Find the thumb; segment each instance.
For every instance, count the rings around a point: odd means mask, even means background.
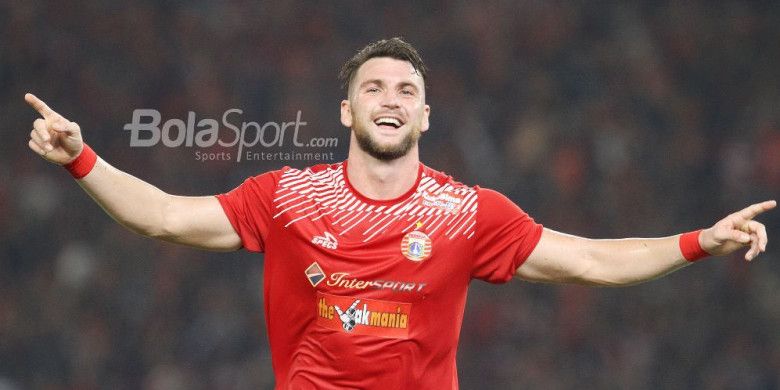
[[[727,239],[743,244],[745,244],[749,243],[751,239],[749,234],[737,229],[732,229],[728,232],[728,236]]]
[[[52,125],[53,130],[59,135],[59,141],[61,145],[66,151],[68,154],[74,156],[79,154],[83,147],[83,142],[79,125],[75,122],[67,121],[58,121]]]
[[[69,136],[72,136],[76,134],[80,134],[80,129],[79,125],[75,122],[70,121],[64,120],[59,120],[54,122],[51,127],[54,130],[60,133],[63,133]]]

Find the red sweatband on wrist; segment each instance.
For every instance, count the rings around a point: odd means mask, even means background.
[[[687,261],[692,262],[699,260],[710,255],[699,245],[699,236],[703,230],[698,230],[696,231],[688,232],[681,235],[679,240],[679,244],[682,255]]]
[[[84,142],[82,151],[77,158],[68,164],[64,165],[64,168],[76,179],[81,179],[91,172],[97,160],[97,154]]]

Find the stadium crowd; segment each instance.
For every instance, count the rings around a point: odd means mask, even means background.
[[[0,2],[0,109],[5,139],[0,151],[0,389],[271,389],[273,381],[262,310],[262,256],[241,252],[217,255],[140,238],[112,222],[63,171],[42,161],[25,146],[34,113],[23,101],[24,92],[32,91],[82,127],[86,141],[108,162],[171,193],[197,195],[224,193],[249,176],[286,165],[339,162],[346,157],[348,133],[338,122],[338,105],[344,94],[336,77],[341,63],[363,45],[379,38],[400,35],[418,47],[430,70],[427,99],[432,108],[431,130],[422,137],[421,161],[462,181],[502,191],[548,228],[591,237],[661,236],[711,225],[725,212],[780,193],[780,3],[769,1],[695,1],[585,2],[537,1],[376,3],[357,1],[326,5],[313,1],[242,2],[101,1]],[[458,358],[461,388],[780,389],[780,253],[777,249],[780,212],[763,216],[771,237],[768,251],[751,265],[738,256],[704,261],[667,277],[638,286],[616,289],[539,285],[516,281],[500,287],[474,281],[464,320]],[[197,161],[198,146],[130,148],[130,134],[122,129],[135,109],[156,108],[164,119],[186,118],[190,110],[200,118],[221,118],[226,109],[239,108],[241,121],[288,121],[300,110],[305,122],[301,137],[338,137],[338,145],[315,150],[334,153],[333,161]],[[266,151],[297,151],[289,143]]]

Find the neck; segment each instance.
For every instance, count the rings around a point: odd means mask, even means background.
[[[347,176],[351,185],[362,195],[375,200],[388,200],[397,198],[409,191],[416,182],[418,177],[419,161],[417,144],[404,156],[391,161],[378,160],[361,150],[358,145],[351,145],[348,156]]]

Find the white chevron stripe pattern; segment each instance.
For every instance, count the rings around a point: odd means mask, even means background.
[[[432,237],[436,234],[441,234],[452,240],[459,237],[469,239],[473,237],[476,223],[477,191],[465,185],[448,183],[441,185],[424,171],[416,192],[407,199],[391,206],[376,206],[365,202],[354,195],[348,187],[344,179],[343,165],[340,164],[315,173],[309,168],[302,170],[290,169],[283,173],[274,197],[275,219],[286,214],[289,219],[285,227],[307,219],[315,221],[329,215],[341,236],[357,227],[363,228],[364,242],[368,242],[381,234],[396,223],[403,225],[402,232],[412,231],[420,223],[419,229],[425,232]],[[433,199],[443,194],[460,199],[460,208],[454,213],[442,207],[425,205],[422,200],[423,195]]]

